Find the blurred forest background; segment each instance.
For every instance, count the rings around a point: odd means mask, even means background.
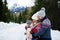
[[[60,30],[60,17],[59,19],[60,15],[60,0],[35,0],[35,6],[31,7],[28,7],[24,10],[26,11],[15,13],[11,13],[7,6],[6,7],[7,3],[7,0],[5,0],[3,3],[2,0],[0,0],[0,23],[1,21],[6,22],[10,22],[21,23],[25,23],[27,19],[28,20],[31,20],[31,16],[35,13],[41,9],[41,7],[45,7],[46,9],[46,13],[50,20],[51,20],[52,24],[52,29],[55,29]]]

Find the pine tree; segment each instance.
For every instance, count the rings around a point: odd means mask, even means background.
[[[3,11],[3,4],[2,0],[0,0],[0,21],[3,21],[3,14],[4,16]]]
[[[3,7],[3,15],[4,13],[3,21],[5,22],[9,22],[11,18],[10,13],[7,6],[7,0],[4,0]]]
[[[20,13],[18,19],[18,23],[21,23],[24,19],[22,17],[22,13]]]
[[[7,8],[6,6],[7,4],[6,0],[5,1],[3,4],[2,0],[0,0],[0,21],[2,21],[6,22],[6,16],[8,15],[4,14],[8,11],[6,10]]]

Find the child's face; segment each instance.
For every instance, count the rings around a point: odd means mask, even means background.
[[[37,16],[40,21],[42,18],[43,17]]]
[[[37,20],[33,20],[33,23],[37,23],[38,21]]]

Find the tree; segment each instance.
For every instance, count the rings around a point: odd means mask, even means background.
[[[11,18],[10,12],[7,6],[7,0],[4,0],[3,5],[3,17],[2,15],[3,19],[4,22],[9,22]]]
[[[21,23],[24,19],[21,17],[23,16],[22,13],[20,13],[18,19],[18,23]]]
[[[3,4],[2,0],[0,0],[0,21],[3,21]]]

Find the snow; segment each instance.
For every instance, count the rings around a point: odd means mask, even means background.
[[[60,31],[56,30],[51,30],[51,32],[52,40],[60,40]]]
[[[26,30],[25,31],[25,27],[26,23],[20,24],[11,22],[9,23],[0,22],[0,40],[26,40],[26,35],[24,34]],[[59,39],[60,35],[60,32],[57,30],[51,30],[51,32],[52,40],[60,40],[60,37]]]

